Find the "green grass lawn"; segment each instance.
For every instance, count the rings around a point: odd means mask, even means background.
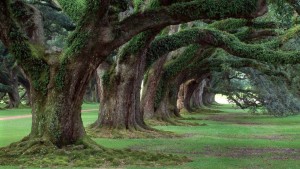
[[[256,168],[287,168],[299,168],[300,164],[300,115],[281,118],[276,118],[264,115],[252,115],[242,110],[233,108],[231,105],[213,107],[224,112],[219,112],[187,114],[183,115],[192,119],[186,121],[208,124],[205,126],[154,126],[158,129],[182,134],[186,137],[181,138],[137,139],[95,139],[96,142],[105,147],[118,149],[129,148],[133,150],[157,152],[162,153],[169,153],[188,156],[193,161],[179,166],[168,166],[162,168],[211,168],[215,169],[232,168]],[[31,118],[25,119],[0,121],[0,146],[6,146],[12,142],[20,140],[24,136],[30,132]],[[98,111],[95,111],[82,114],[85,126],[96,120]],[[0,111],[0,117],[12,114],[17,115],[30,113],[30,109],[17,109],[19,110]],[[82,109],[97,109],[99,105],[91,104],[85,104]],[[142,167],[129,166],[127,168],[140,168]],[[2,166],[1,168],[13,168],[15,167]]]

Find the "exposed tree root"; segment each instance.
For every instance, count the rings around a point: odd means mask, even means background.
[[[29,139],[28,137],[18,142],[14,143],[7,147],[0,148],[0,165],[4,165],[24,167],[65,167],[82,167],[105,168],[113,166],[138,165],[151,166],[178,165],[190,161],[187,157],[182,157],[171,155],[158,154],[152,153],[132,151],[130,149],[124,150],[116,150],[103,148],[87,137],[78,142],[73,145],[66,146],[61,148],[57,147],[49,141],[42,139]]]
[[[54,145],[48,140],[42,138],[36,139],[29,139],[29,137],[25,137],[19,142],[13,143],[8,146],[9,147],[1,148],[2,152],[3,151],[8,155],[16,156],[21,155],[28,155],[33,154],[46,153],[50,152],[55,149],[56,149],[56,146]]]
[[[24,138],[21,141],[13,143],[6,147],[1,148],[1,149],[5,154],[15,156],[24,155],[45,154],[52,153],[60,149],[69,149],[70,147],[68,146],[60,148],[59,148],[55,145],[48,139],[44,138],[29,138],[28,136]],[[71,146],[73,150],[74,149],[86,149],[103,150],[104,148],[100,146],[88,137],[84,137],[79,141],[75,143]]]

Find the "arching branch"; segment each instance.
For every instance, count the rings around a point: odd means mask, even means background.
[[[205,29],[193,28],[193,29],[182,31],[173,35],[161,37],[156,39],[152,44],[150,49],[148,53],[148,61],[154,60],[164,54],[179,48],[185,46],[192,44],[203,44],[212,46],[222,48],[232,55],[238,56],[244,58],[254,59],[270,63],[295,64],[300,62],[299,52],[290,52],[277,50],[272,50],[265,46],[261,44],[247,44],[241,41],[235,36],[231,34],[224,32],[212,29]],[[300,27],[298,26],[287,32],[285,35],[279,37],[276,41],[277,46],[283,43],[295,35],[300,32]],[[260,33],[264,34],[267,32],[262,32]]]
[[[230,31],[238,29],[244,27],[249,27],[257,29],[273,29],[278,28],[277,24],[274,22],[265,22],[253,20],[246,19],[228,18],[229,19],[225,19],[217,21],[216,21],[208,25],[209,28],[214,28],[220,30],[226,31]]]
[[[229,1],[225,0],[217,1],[195,0],[194,1],[181,3],[174,3],[173,5],[157,8],[151,9],[141,12],[134,14],[117,24],[117,27],[114,31],[116,35],[123,35],[116,38],[115,42],[117,46],[127,41],[132,37],[137,34],[148,29],[167,26],[195,20],[204,19],[218,19],[231,17],[238,18],[254,18],[262,15],[267,12],[267,5],[265,0],[247,0]]]

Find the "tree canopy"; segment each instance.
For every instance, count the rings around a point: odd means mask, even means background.
[[[81,105],[89,85],[96,82],[100,103],[99,117],[86,129],[95,136],[102,136],[100,131],[113,130],[144,131],[156,132],[145,123],[145,119],[159,120],[176,124],[171,118],[180,116],[180,108],[185,108],[189,111],[214,104],[214,95],[218,93],[227,95],[229,99],[240,107],[255,110],[262,107],[270,114],[277,116],[291,115],[299,113],[299,76],[297,72],[300,63],[299,38],[300,30],[299,21],[300,3],[296,0],[155,0],[77,0],[73,1],[63,0],[2,0],[0,4],[0,61],[0,99],[8,92],[11,107],[17,107],[20,102],[18,87],[23,86],[26,90],[32,109],[32,128],[30,134],[20,142],[16,143],[17,151],[12,150],[13,153],[20,154],[39,150],[32,145],[40,146],[41,142],[49,147],[59,149],[67,146],[82,145],[86,148],[99,150],[103,149],[88,137],[81,118]]]

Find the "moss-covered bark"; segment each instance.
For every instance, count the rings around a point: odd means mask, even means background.
[[[197,59],[201,59],[203,50],[192,47],[186,50],[191,52],[188,54],[184,52],[183,53],[186,57],[185,62],[181,62],[183,61],[180,55],[175,61],[165,64],[163,71],[161,79],[157,79],[157,84],[156,89],[151,89],[154,91],[146,91],[151,92],[156,91],[156,94],[154,98],[154,112],[150,112],[148,116],[149,118],[161,120],[169,122],[171,117],[180,117],[179,111],[177,107],[177,102],[179,89],[181,84],[194,77],[194,75],[189,72],[186,66]],[[179,63],[185,65],[180,67],[176,64],[180,64]],[[194,48],[196,50],[190,50]]]
[[[159,105],[156,109],[154,113],[154,116],[150,118],[154,120],[155,120],[168,122],[173,123],[171,119],[172,118],[180,117],[179,110],[177,107],[177,101],[176,92],[172,91],[166,91],[167,94],[164,97]]]
[[[230,54],[244,58],[254,59],[258,61],[266,62],[271,63],[291,64],[295,64],[299,62],[299,52],[293,51],[288,52],[275,49],[277,48],[289,39],[299,33],[299,27],[297,26],[287,31],[284,35],[280,36],[275,40],[269,43],[257,44],[248,44],[243,42],[237,37],[231,34],[221,31],[214,29],[205,29],[194,28],[187,30],[181,31],[173,35],[169,36],[163,36],[158,38],[151,44],[151,48],[149,50],[147,59],[149,64],[151,63],[161,56],[167,52],[192,44],[200,44],[223,48],[225,50]],[[243,36],[239,35],[243,39],[247,38],[249,34],[247,36]],[[252,36],[252,34],[249,35]]]
[[[100,111],[98,119],[92,126],[93,128],[118,129],[127,129],[138,130],[146,127],[145,126],[142,116],[139,109],[140,97],[139,93],[140,89],[140,77],[144,75],[138,75],[143,71],[139,71],[138,67],[131,67],[127,64],[126,66],[118,67],[120,72],[116,72],[116,74],[112,74],[110,78],[115,78],[109,82],[109,87],[102,83],[104,90],[101,91],[100,100]]]
[[[86,135],[81,118],[81,106],[86,88],[92,75],[93,69],[92,67],[87,67],[80,64],[64,67],[65,72],[60,74],[58,72],[66,65],[55,66],[51,67],[48,76],[44,74],[48,72],[42,72],[49,82],[46,88],[41,90],[32,85],[31,89],[32,103],[32,126],[29,138],[34,140],[38,139],[47,140],[57,147],[62,147],[68,145],[75,144],[81,141]],[[63,81],[58,83],[58,78]]]
[[[100,113],[98,119],[92,126],[94,128],[119,129],[140,130],[149,129],[144,122],[142,113],[140,110],[140,95],[141,85],[145,69],[145,64],[146,54],[148,47],[150,43],[160,30],[154,30],[139,34],[135,37],[128,43],[122,48],[118,55],[118,59],[117,64],[112,65],[110,70],[109,70],[101,77],[103,81],[101,88],[104,88],[101,94],[100,105]]]

